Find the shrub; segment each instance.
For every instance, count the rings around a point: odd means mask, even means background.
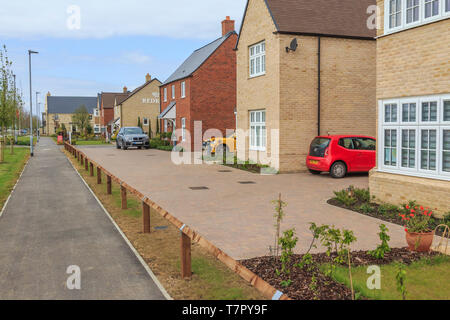
[[[295,247],[298,241],[298,237],[295,236],[295,229],[290,229],[283,232],[283,236],[279,238],[279,243],[281,246],[281,255],[280,259],[282,263],[282,269],[281,271],[286,274],[290,274],[290,272],[289,263],[293,254],[293,250]]]
[[[357,202],[357,199],[352,196],[351,192],[348,191],[350,190],[344,189],[343,190],[334,192],[335,196],[335,198],[333,198],[345,206],[349,207],[353,205]]]
[[[367,213],[371,213],[375,211],[375,208],[371,205],[368,203],[363,203],[359,208],[360,211],[367,214]]]
[[[399,211],[399,207],[395,205],[384,203],[385,204],[381,204],[378,209],[378,213],[384,216],[395,216],[398,211]]]
[[[353,192],[356,199],[363,203],[369,203],[370,201],[370,193],[369,189],[367,189],[353,188]]]
[[[164,151],[172,151],[173,149],[173,147],[171,146],[166,146],[160,145],[162,146],[157,146],[157,148],[156,149]]]
[[[383,259],[385,254],[391,251],[391,248],[390,248],[388,243],[390,239],[390,236],[386,233],[390,230],[383,224],[381,225],[380,226],[380,233],[378,233],[379,237],[380,237],[381,243],[375,250],[371,251],[368,252],[368,254],[377,259]]]
[[[399,214],[403,221],[405,225],[406,231],[419,233],[426,232],[430,231],[430,223],[432,218],[433,212],[429,208],[425,208],[417,205],[413,207],[408,206],[410,205],[405,205],[403,209],[401,210]]]

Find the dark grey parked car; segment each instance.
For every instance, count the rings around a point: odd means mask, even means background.
[[[147,136],[140,127],[122,127],[119,132],[116,139],[116,145],[117,149],[123,148],[121,150],[126,150],[131,147],[136,147],[140,149],[144,148],[149,149],[150,147],[148,134]]]

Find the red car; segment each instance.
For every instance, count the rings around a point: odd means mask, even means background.
[[[319,174],[322,172],[329,172],[333,178],[344,178],[348,172],[368,172],[376,165],[376,139],[368,136],[350,135],[334,135],[332,136],[321,136],[317,137],[312,141],[306,163],[309,170],[312,174]]]

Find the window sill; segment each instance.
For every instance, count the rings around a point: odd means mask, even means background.
[[[249,76],[248,79],[248,80],[257,78],[262,77],[266,75],[266,73],[262,74],[261,74],[253,76]]]
[[[429,18],[420,22],[411,23],[406,26],[398,27],[390,29],[385,28],[383,34],[377,37],[376,38],[376,39],[380,38],[408,30],[414,29],[423,26],[445,20],[450,18],[450,14],[448,13],[444,13],[443,15],[435,18]]]
[[[253,151],[266,152],[266,148],[259,148],[255,147],[251,147],[250,146],[249,151]]]

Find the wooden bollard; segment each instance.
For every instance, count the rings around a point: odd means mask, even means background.
[[[142,202],[143,208],[143,233],[151,233],[150,216],[150,208],[148,204],[144,201]]]
[[[102,182],[102,172],[100,167],[97,167],[97,184],[101,184]]]
[[[90,176],[93,177],[94,175],[94,169],[92,161],[90,164]]]
[[[127,209],[127,192],[126,188],[121,185],[121,207],[124,211],[125,210]]]
[[[181,275],[182,279],[191,279],[192,274],[191,269],[191,239],[185,234],[181,231]]]
[[[110,175],[107,175],[107,194],[110,195],[112,194],[112,179]]]
[[[84,162],[85,166],[85,170],[88,171],[89,170],[88,167],[88,160],[89,159],[85,158],[85,164]]]

